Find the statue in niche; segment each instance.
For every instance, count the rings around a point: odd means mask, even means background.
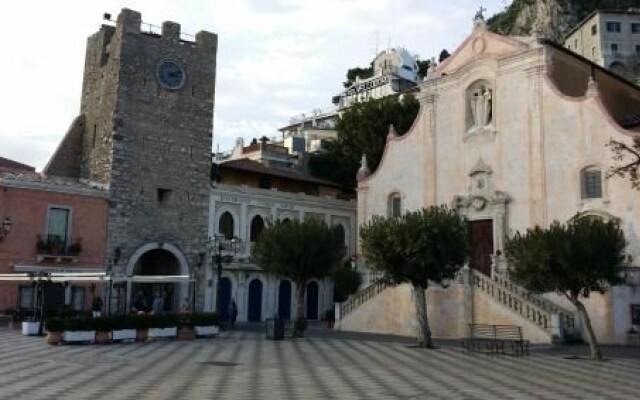
[[[492,121],[492,93],[491,89],[481,86],[472,92],[470,100],[470,106],[473,119],[473,123],[472,130],[476,130],[488,126]]]

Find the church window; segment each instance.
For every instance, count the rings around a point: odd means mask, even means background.
[[[230,212],[224,212],[221,216],[219,220],[218,230],[219,234],[223,235],[225,239],[230,240],[234,237],[234,221],[233,217]]]
[[[401,195],[398,193],[393,193],[389,196],[388,203],[388,216],[393,217],[400,217],[402,214],[402,206]]]
[[[487,81],[482,80],[474,83],[467,89],[466,96],[466,128],[468,133],[472,133],[481,132],[491,125],[493,121],[493,107],[494,101],[493,94],[493,90],[491,86]]]
[[[250,231],[250,241],[252,242],[256,242],[259,236],[262,232],[264,228],[264,221],[262,217],[258,215],[251,220]]]
[[[595,25],[592,25],[591,29],[591,33],[592,35],[596,35],[598,30],[597,28],[597,24],[593,24]]]
[[[97,124],[94,124],[93,130],[92,147],[95,147],[97,132]]]
[[[589,168],[582,171],[582,199],[602,198],[602,173],[599,169],[593,168]]]

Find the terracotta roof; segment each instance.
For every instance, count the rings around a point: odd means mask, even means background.
[[[302,171],[291,169],[279,168],[267,166],[259,162],[247,159],[237,159],[223,162],[222,161],[219,165],[221,169],[231,169],[262,174],[293,180],[314,183],[321,185],[329,186],[339,188],[343,188],[340,184],[324,179],[314,177]]]
[[[2,157],[0,157],[0,171],[5,172],[22,172],[24,171],[35,172],[35,167],[24,164]]]

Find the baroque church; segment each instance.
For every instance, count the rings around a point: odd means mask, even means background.
[[[426,292],[434,337],[465,338],[468,323],[521,324],[525,335],[535,343],[581,335],[581,324],[571,304],[554,293],[536,296],[510,282],[502,250],[506,239],[518,231],[588,215],[606,219],[619,218],[628,242],[627,252],[636,260],[627,273],[627,284],[614,287],[608,294],[591,296],[586,302],[598,339],[607,343],[625,343],[627,332],[632,328],[631,309],[640,303],[640,272],[636,265],[640,257],[640,196],[627,180],[607,177],[613,154],[606,146],[611,139],[628,143],[640,132],[640,88],[553,42],[532,37],[501,36],[488,31],[482,18],[477,18],[471,33],[450,57],[430,71],[420,86],[419,99],[422,108],[411,129],[400,137],[391,128],[382,160],[376,171],[369,171],[365,159],[358,175],[358,220],[360,225],[375,215],[393,215],[427,206],[445,204],[452,206],[469,220],[472,244],[470,261],[448,288],[434,287]],[[413,335],[415,328],[410,289],[404,285],[393,287],[381,283],[371,286],[362,298],[356,297],[338,308],[340,329]]]

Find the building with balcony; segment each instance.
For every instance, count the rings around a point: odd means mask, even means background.
[[[633,9],[625,11],[597,11],[588,16],[573,29],[567,36],[564,43],[566,48],[601,66],[606,68],[632,82],[640,83],[640,9]]]
[[[0,234],[0,274],[23,274],[27,277],[55,273],[81,273],[104,272],[104,253],[106,237],[107,193],[104,189],[70,179],[45,177],[26,168],[20,168],[7,172],[0,172],[0,220],[8,222],[11,228]],[[101,285],[78,282],[54,283],[44,285],[44,308],[59,310],[63,308],[77,311],[88,310],[93,297],[101,293]],[[0,310],[15,309],[24,315],[34,314],[36,307],[36,287],[33,280],[26,279],[22,281],[0,281]]]
[[[244,158],[231,160],[215,165],[209,207],[209,231],[211,237],[220,237],[226,240],[238,239],[240,244],[232,262],[224,265],[219,285],[215,265],[205,271],[200,288],[205,292],[205,309],[216,310],[216,288],[220,287],[220,308],[225,318],[232,297],[237,302],[239,321],[260,321],[276,314],[285,319],[291,319],[296,306],[295,293],[297,288],[291,280],[265,273],[251,261],[251,251],[253,244],[269,221],[291,219],[320,218],[330,225],[338,225],[343,233],[345,249],[345,258],[356,252],[356,203],[354,199],[347,199],[340,186],[332,182],[310,176],[302,171]],[[305,310],[308,319],[318,319],[323,312],[334,307],[333,285],[330,279],[308,281],[306,291]]]

